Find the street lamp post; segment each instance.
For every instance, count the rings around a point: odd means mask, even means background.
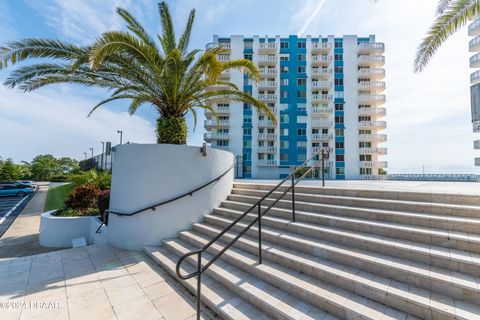
[[[100,169],[103,170],[104,154],[105,142],[100,142],[102,145],[102,149],[101,160]]]
[[[123,133],[123,131],[121,130],[117,130],[117,133],[121,134],[120,135],[120,145],[122,145]]]
[[[87,159],[87,152],[82,153],[84,154],[85,160]]]
[[[90,167],[90,169],[93,169],[94,164],[93,153],[93,148],[89,148],[91,152]]]

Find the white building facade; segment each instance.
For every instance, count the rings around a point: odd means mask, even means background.
[[[470,86],[471,96],[471,109],[473,132],[477,139],[474,142],[474,149],[480,150],[480,139],[477,138],[480,136],[480,64],[480,17],[478,17],[468,26],[468,35],[474,37],[469,43],[469,51],[474,53],[470,59],[470,67],[477,69],[470,76],[471,88]],[[480,166],[480,157],[476,157],[474,160],[476,166]]]
[[[206,46],[223,46],[227,51],[219,56],[220,61],[244,58],[252,60],[260,69],[261,80],[255,84],[243,73],[236,71],[222,74],[223,79],[231,82],[267,104],[276,115],[278,121],[275,125],[266,115],[258,113],[250,105],[232,101],[219,101],[213,106],[219,118],[216,119],[207,111],[205,125],[207,132],[204,138],[212,147],[228,150],[237,155],[239,169],[237,175],[247,178],[280,178],[289,174],[292,168],[301,164],[321,148],[328,148],[329,158],[325,163],[326,177],[330,179],[373,179],[385,174],[387,162],[381,159],[388,151],[382,144],[388,139],[384,131],[387,122],[382,119],[386,114],[384,89],[385,91],[384,44],[375,41],[375,36],[363,37],[348,35],[342,37],[326,36],[250,37],[238,36],[222,37],[214,36],[213,42]]]

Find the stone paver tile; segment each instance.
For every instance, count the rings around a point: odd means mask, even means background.
[[[139,285],[143,288],[151,285],[157,283],[165,281],[165,278],[160,274],[152,270],[148,271],[146,271],[141,273],[135,274],[133,274],[133,276]]]
[[[124,287],[119,288],[117,287],[113,287],[109,289],[105,289],[106,293],[111,304],[114,307],[118,305],[123,304],[129,301],[145,295],[144,291],[136,284],[132,284],[132,285]]]
[[[129,301],[125,303],[114,307],[115,314],[119,320],[144,320],[148,319],[150,320],[163,319],[162,315],[155,307],[149,299],[145,296],[142,296],[135,299]],[[181,311],[180,309],[177,304],[177,311]],[[180,319],[179,317],[171,319]]]
[[[143,288],[143,290],[148,297],[152,301],[165,296],[175,291],[176,289],[167,281],[164,281],[157,283]]]
[[[68,307],[67,300],[65,295],[58,295],[36,300],[25,300],[25,304],[22,309],[20,319],[49,319],[53,318],[58,319],[68,319]]]
[[[153,303],[166,320],[186,319],[196,314],[195,307],[189,304],[182,295],[176,292],[173,292],[165,296],[152,301]]]

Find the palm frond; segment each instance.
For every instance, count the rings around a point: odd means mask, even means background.
[[[178,47],[178,49],[183,53],[181,54],[185,54],[189,44],[190,38],[195,17],[195,10],[192,10],[189,15],[186,26],[179,40]]]
[[[142,25],[126,10],[122,8],[117,8],[117,12],[124,20],[127,24],[127,28],[135,34],[140,39],[150,46],[156,48],[156,45],[154,41],[146,31]]]
[[[439,16],[438,16],[420,45],[417,51],[414,63],[414,72],[420,72],[425,67],[439,48],[448,38],[450,36],[456,32],[467,23],[469,19],[479,13],[480,5],[480,0],[456,0],[450,3],[447,9]]]
[[[443,14],[444,12],[454,0],[439,0],[439,1],[436,8],[436,16],[439,16]]]
[[[176,47],[175,33],[172,20],[170,13],[168,4],[164,1],[158,4],[158,7],[161,20],[162,31],[162,35],[159,39],[163,48],[164,52],[166,53],[170,51]]]

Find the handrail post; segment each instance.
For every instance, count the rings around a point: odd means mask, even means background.
[[[201,310],[201,279],[202,257],[202,253],[200,250],[198,253],[197,270],[198,274],[197,275],[197,302],[196,300],[197,306],[196,305],[197,312],[197,320],[200,320]]]
[[[292,186],[291,184],[292,190],[292,220],[294,223],[296,219],[295,218],[295,185],[294,178],[295,174],[292,174]]]
[[[262,264],[262,241],[261,222],[261,202],[259,202],[258,205],[258,241],[259,259],[259,264]]]
[[[325,158],[324,150],[322,147],[321,157],[322,155],[322,187],[325,187],[325,178],[324,173],[325,175],[325,170],[324,166]]]

